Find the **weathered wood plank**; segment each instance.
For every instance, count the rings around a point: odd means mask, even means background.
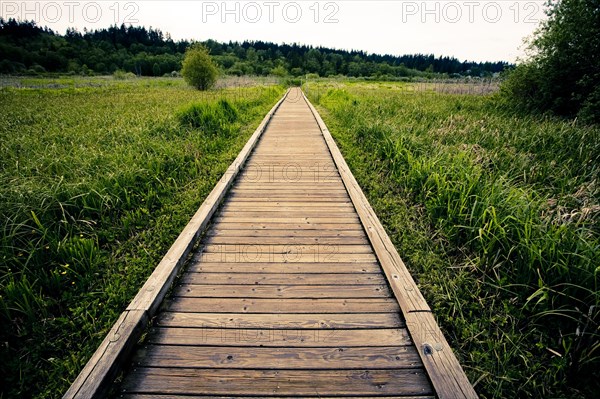
[[[317,237],[301,236],[297,237],[291,236],[280,236],[276,237],[271,235],[249,236],[229,236],[221,235],[219,236],[209,236],[203,241],[207,244],[216,245],[278,245],[292,246],[294,248],[306,245],[368,245],[368,240],[364,237]]]
[[[179,399],[202,398],[207,398],[203,395],[189,395],[181,396],[177,395],[133,394],[126,394],[118,396],[121,399]],[[334,397],[322,396],[299,396],[289,397],[279,396],[275,397],[253,396],[252,399],[264,399],[268,398],[273,399],[273,398],[282,399],[330,399],[339,398],[339,396]],[[378,396],[377,399],[435,399],[435,396]],[[358,397],[352,396],[344,396],[345,399],[373,399],[373,396],[362,396]],[[211,399],[239,399],[239,397],[225,396],[211,396]]]
[[[259,230],[260,229],[249,230],[240,229],[236,230],[228,229],[217,229],[216,227],[206,232],[206,237],[225,237],[229,238],[234,237],[277,237],[302,238],[306,237],[311,238],[366,238],[366,235],[362,229],[348,230],[328,229],[308,230],[281,229],[277,230],[273,229],[269,230],[265,229]]]
[[[251,202],[255,203],[281,201],[309,201],[312,203],[326,205],[330,203],[346,202],[350,199],[346,194],[339,192],[301,192],[303,191],[290,192],[266,193],[260,189],[255,191],[240,191],[230,192],[229,197],[232,200],[239,202]]]
[[[284,182],[260,182],[259,184],[249,181],[240,181],[234,186],[238,190],[250,189],[253,190],[271,190],[275,191],[282,190],[289,190],[293,189],[300,190],[311,191],[315,192],[319,190],[340,190],[340,186],[339,183],[325,182],[316,182],[312,181],[304,182],[292,182],[288,181]]]
[[[226,298],[184,298],[178,297],[165,303],[165,310],[173,312],[190,312],[201,313],[205,312],[228,313],[345,313],[399,313],[399,307],[395,299],[389,298],[329,299],[276,299]]]
[[[336,201],[331,204],[324,204],[305,201],[282,201],[258,202],[251,204],[233,199],[228,199],[222,209],[225,210],[247,209],[245,208],[259,209],[263,208],[268,209],[281,209],[279,208],[288,209],[294,209],[298,207],[306,209],[318,208],[322,210],[332,210],[339,209],[354,210],[354,207],[349,199]]]
[[[364,244],[350,245],[352,244],[314,244],[310,245],[306,244],[301,245],[293,244],[281,245],[283,244],[226,244],[212,244],[208,243],[203,245],[201,249],[202,253],[221,253],[225,254],[242,253],[248,256],[266,254],[289,254],[292,256],[296,254],[300,255],[307,254],[318,254],[322,253],[329,254],[372,254],[372,246]]]
[[[316,263],[356,263],[375,262],[377,259],[373,253],[359,253],[353,254],[343,253],[339,253],[337,248],[334,246],[321,245],[316,252],[305,252],[291,251],[288,253],[280,253],[268,251],[264,252],[257,252],[251,248],[239,250],[233,249],[229,252],[224,251],[220,252],[208,253],[204,252],[200,253],[196,259],[202,262],[240,262],[244,263],[251,262],[276,263],[307,263],[311,262]]]
[[[367,370],[261,370],[150,368],[139,367],[125,379],[123,386],[125,392],[178,394],[233,395],[247,395],[250,391],[254,395],[266,395],[270,396],[285,395],[375,395],[427,395],[433,393],[428,389],[427,376],[423,369]]]
[[[228,202],[222,207],[222,212],[294,212],[303,211],[328,213],[343,212],[350,213],[354,212],[354,208],[351,204],[345,203],[337,203],[325,204],[313,203],[309,206],[303,206],[297,202],[290,206],[270,203],[264,204],[260,203],[236,202]]]
[[[196,262],[192,262],[187,271],[192,272],[223,273],[273,273],[277,274],[288,273],[355,273],[359,274],[368,273],[382,273],[378,263],[312,263],[252,263]]]
[[[300,285],[217,285],[196,284],[192,285],[182,285],[175,288],[173,295],[184,297],[235,298],[294,298],[298,299],[305,298],[381,298],[389,297],[391,294],[387,286],[381,285],[336,285],[322,286]]]
[[[271,224],[275,223],[280,224],[295,224],[308,226],[310,225],[333,224],[355,224],[359,222],[358,216],[344,215],[337,217],[330,216],[324,217],[286,217],[284,214],[279,217],[260,216],[250,217],[226,217],[220,215],[215,219],[215,223],[234,223],[238,224],[242,223]]]
[[[295,348],[228,347],[212,346],[198,347],[193,350],[189,347],[160,345],[149,345],[137,352],[134,361],[138,366],[145,367],[218,368],[253,369],[285,369],[290,370],[313,369],[347,369],[364,369],[366,364],[371,369],[401,369],[422,367],[420,358],[413,346],[393,347],[379,347]]]
[[[284,314],[280,313],[272,314],[192,313],[170,312],[162,312],[157,316],[156,325],[163,327],[227,328],[258,329],[318,329],[325,328],[334,329],[397,328],[403,328],[405,324],[397,313],[369,313],[363,314],[347,313],[335,314],[331,313],[325,314]]]
[[[212,346],[269,347],[354,347],[402,346],[413,345],[408,332],[405,328],[350,329],[332,328],[302,329],[254,328],[250,329],[220,328],[183,328],[171,327],[167,328],[153,327],[145,339],[147,343],[156,344],[197,346],[208,345]]]
[[[290,286],[297,285],[330,286],[341,285],[385,285],[386,281],[381,274],[333,274],[323,273],[319,274],[291,273],[278,274],[270,273],[269,274],[263,273],[256,274],[252,273],[235,273],[231,274],[219,273],[206,273],[208,272],[196,273],[186,273],[180,280],[180,284],[235,285],[288,285]]]
[[[289,229],[296,230],[310,230],[314,231],[327,230],[350,231],[348,230],[364,232],[363,227],[359,222],[345,223],[297,223],[273,222],[267,223],[245,222],[237,222],[234,220],[229,219],[225,220],[214,220],[216,230],[238,230],[242,229],[261,230],[285,230]]]
[[[304,218],[308,217],[313,218],[324,218],[352,220],[356,220],[354,217],[354,211],[346,209],[338,209],[335,211],[328,212],[327,210],[315,209],[298,209],[300,208],[292,210],[279,209],[263,210],[259,209],[253,210],[225,210],[220,213],[220,217],[225,218],[243,219],[246,218],[277,218],[285,220],[295,218]]]

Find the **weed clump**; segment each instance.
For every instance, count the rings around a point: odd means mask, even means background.
[[[126,72],[122,70],[116,70],[113,74],[113,78],[116,80],[122,80],[135,79],[136,77],[136,75],[134,73],[130,72]]]
[[[230,132],[232,126],[238,119],[239,113],[235,105],[226,99],[221,99],[216,102],[207,102],[195,103],[187,106],[177,113],[177,118],[180,124],[184,127],[201,130],[203,134],[211,136]]]

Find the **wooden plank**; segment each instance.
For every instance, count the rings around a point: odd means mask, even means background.
[[[280,217],[257,216],[253,217],[225,217],[219,216],[215,219],[215,223],[265,223],[263,224],[272,223],[299,224],[307,225],[320,224],[356,224],[360,220],[354,216],[326,217],[285,217],[285,215],[281,215]]]
[[[261,155],[255,152],[249,159],[248,161],[250,165],[257,165],[261,167],[267,165],[280,166],[283,170],[289,165],[313,166],[317,167],[321,166],[328,167],[335,165],[329,153],[320,157],[302,158],[304,159],[285,157],[280,154],[267,157]],[[312,139],[310,137],[305,139],[306,140]],[[271,129],[273,129],[271,124]]]
[[[391,298],[385,298],[333,299],[260,299],[238,298],[186,298],[178,297],[165,303],[165,310],[173,312],[193,312],[200,313],[205,312],[230,313],[336,313],[399,313],[399,307],[396,300]]]
[[[296,244],[289,244],[285,245],[279,244],[206,244],[202,245],[202,253],[208,254],[212,253],[225,254],[234,254],[238,253],[249,258],[286,254],[291,259],[298,257],[315,254],[331,255],[354,254],[372,254],[372,250],[370,245],[353,244],[325,244],[300,245]]]
[[[324,157],[328,155],[327,150],[322,148],[307,148],[306,150],[286,151],[287,155],[294,158],[290,159],[296,159],[296,157],[300,157],[301,160],[303,157],[307,159],[313,159],[316,157],[322,156]],[[280,146],[272,146],[269,148],[261,148],[260,153],[262,157],[268,157],[280,154],[282,150]]]
[[[328,188],[321,190],[318,187],[313,189],[302,186],[298,183],[292,183],[288,184],[286,189],[279,187],[268,188],[261,184],[253,189],[246,187],[241,187],[232,192],[229,197],[233,202],[237,202],[239,206],[248,207],[253,205],[247,202],[254,202],[256,206],[262,206],[264,202],[304,202],[312,205],[307,205],[309,209],[314,208],[322,208],[333,207],[337,208],[344,207],[353,207],[349,197],[345,191],[335,190]],[[264,183],[268,185],[273,183]],[[313,203],[312,199],[316,200]]]
[[[222,347],[218,346],[207,346],[194,348],[177,346],[157,345],[148,345],[137,352],[133,362],[139,367],[154,367],[209,368],[262,369],[283,369],[290,370],[313,369],[363,369],[367,364],[370,369],[412,369],[422,367],[420,358],[413,346],[393,347],[307,348]]]
[[[228,275],[224,273],[187,273],[179,280],[183,284],[202,284],[233,285],[313,285],[319,286],[342,285],[385,285],[386,281],[381,274],[316,274],[294,273],[277,274],[271,273],[267,274],[263,273],[256,274],[252,273],[234,273]]]
[[[290,160],[289,158],[285,160],[278,160],[272,157],[267,158],[258,156],[251,156],[246,164],[246,168],[254,169],[261,172],[275,171],[282,172],[287,172],[291,171],[295,168],[301,168],[309,170],[311,173],[332,172],[338,173],[333,160],[330,155],[321,160],[317,160],[313,158],[305,160]]]
[[[264,192],[269,189],[269,194],[286,193],[305,193],[313,195],[334,195],[334,194],[346,196],[348,195],[344,187],[338,184],[323,183],[318,186],[310,184],[306,185],[290,184],[284,184],[278,183],[277,191],[272,191],[274,187],[270,187],[266,184],[260,185],[250,184],[248,183],[244,184],[235,185],[232,190],[232,194],[239,193]]]
[[[262,158],[254,158],[246,166],[244,173],[255,176],[265,176],[278,175],[282,177],[291,177],[296,178],[300,176],[307,176],[311,177],[320,176],[335,176],[339,178],[339,175],[332,160],[326,161],[317,161],[313,158],[305,160],[283,161],[275,161],[264,157]],[[323,150],[327,154],[328,150]],[[285,143],[289,145],[292,143]]]
[[[276,208],[277,209],[283,208],[284,209],[294,209],[299,207],[305,209],[310,209],[315,208],[329,210],[341,209],[350,210],[355,210],[349,198],[343,200],[338,200],[330,204],[326,204],[303,201],[278,201],[262,202],[258,201],[254,203],[250,203],[243,201],[238,201],[234,199],[228,199],[222,209],[225,210],[233,210],[250,208],[253,209],[259,209],[263,208],[270,209]]]
[[[262,202],[283,201],[300,201],[309,202],[324,206],[350,200],[347,194],[341,192],[328,194],[319,192],[300,192],[300,191],[293,193],[271,192],[267,192],[263,191],[241,191],[231,192],[229,198],[238,202],[242,202],[246,203],[251,202],[257,204]]]
[[[230,192],[229,198],[239,202],[254,202],[254,203],[278,201],[294,201],[313,202],[322,205],[327,205],[349,200],[347,193],[340,191],[323,191],[289,190],[283,191],[279,190],[275,191],[269,190],[237,190]]]
[[[430,377],[437,395],[441,398],[478,398],[476,394],[458,361],[446,341],[432,315],[429,307],[390,239],[351,172],[321,117],[305,96],[304,98],[319,125],[345,185],[371,242],[396,298],[409,324],[409,330],[414,339],[423,362]],[[426,349],[429,344],[422,337],[427,336],[430,328],[441,336],[436,341],[440,352],[443,352],[443,356],[429,356]]]
[[[264,197],[271,197],[276,198],[280,197],[297,196],[312,198],[313,197],[337,200],[337,198],[342,198],[349,199],[348,195],[346,191],[331,187],[313,188],[302,186],[298,184],[290,184],[285,187],[280,187],[270,188],[263,185],[259,186],[252,186],[248,185],[240,187],[236,187],[234,191],[231,192],[232,198],[243,195],[248,196],[254,195],[255,197],[260,194]]]
[[[262,186],[269,185],[275,185],[286,186],[290,185],[297,186],[301,186],[311,189],[314,185],[341,184],[342,180],[338,177],[324,178],[317,178],[305,177],[301,178],[285,177],[255,176],[243,175],[239,184],[249,183],[249,184]]]
[[[232,164],[227,170],[224,176],[216,185],[158,265],[144,285],[129,305],[126,312],[117,321],[101,345],[80,373],[63,398],[95,398],[103,396],[113,376],[121,366],[121,360],[131,349],[141,334],[141,330],[149,318],[153,317],[178,272],[199,236],[207,225],[227,190],[232,185],[241,165],[247,160],[251,151],[266,128],[273,115],[289,94],[289,89],[282,98],[278,101],[264,118]]]
[[[192,285],[183,285],[179,286],[174,289],[174,296],[191,297],[230,298],[294,298],[298,299],[303,298],[380,298],[389,297],[391,294],[387,287],[382,285],[337,285],[321,286],[299,285],[265,285],[261,286],[249,285],[244,286],[236,285],[217,285],[196,284]]]
[[[253,251],[251,247],[247,251],[232,249],[232,252],[217,252],[207,253],[205,252],[199,253],[195,259],[201,262],[225,262],[229,263],[234,262],[249,263],[247,262],[280,263],[355,263],[376,262],[378,258],[372,253],[358,253],[354,254],[342,253],[338,253],[336,246],[321,245],[316,252],[298,252],[298,251],[286,253],[262,252]]]
[[[264,253],[273,254],[316,254],[320,253],[351,254],[372,254],[372,248],[370,245],[360,244],[353,245],[339,244],[324,244],[302,245],[289,244],[285,245],[279,244],[226,244],[203,244],[201,251],[204,253],[221,253],[230,254],[238,252],[251,256],[255,254],[259,255]]]
[[[166,328],[154,327],[147,336],[145,342],[152,344],[197,346],[206,345],[214,346],[265,347],[352,347],[404,346],[413,344],[406,328],[372,329],[342,329],[338,328],[332,329],[323,328],[313,329],[288,329],[266,328],[259,329],[203,328],[182,328],[172,327]]]
[[[162,312],[157,316],[156,325],[163,327],[210,328],[272,329],[318,329],[323,328],[334,329],[397,328],[405,327],[405,323],[400,318],[399,314],[393,313],[372,313],[358,314],[354,313],[348,314],[344,313],[338,314],[284,314],[280,313],[274,314],[216,313],[194,313],[172,312]]]
[[[269,230],[265,229],[260,230],[256,229],[252,230],[244,229],[235,230],[229,229],[219,229],[213,228],[206,233],[206,237],[265,237],[281,237],[300,238],[304,237],[315,238],[335,238],[360,238],[358,237],[366,238],[366,235],[362,229],[351,230],[325,229],[314,230],[274,229]]]
[[[254,182],[244,181],[240,181],[234,186],[238,190],[248,189],[257,190],[288,190],[293,189],[310,191],[329,190],[333,190],[335,189],[340,190],[340,183],[324,182],[316,182],[312,181],[304,182],[292,182],[288,181],[284,182],[271,182],[265,181],[258,184]]]
[[[105,395],[117,373],[124,363],[148,322],[146,311],[134,311],[123,312],[78,376],[62,398],[96,398]]]
[[[291,206],[272,204],[274,203],[263,204],[259,202],[254,203],[244,202],[228,203],[223,206],[221,210],[223,212],[300,212],[298,211],[329,213],[340,213],[338,212],[350,213],[354,213],[354,207],[349,203],[338,202],[324,203],[311,203],[311,205],[303,206],[297,203]]]
[[[271,263],[267,264],[261,263],[229,263],[215,262],[211,263],[205,262],[193,262],[188,269],[189,272],[226,273],[274,273],[278,274],[287,273],[356,273],[382,273],[378,263],[312,263]]]
[[[269,236],[227,236],[222,235],[218,236],[210,236],[205,239],[205,244],[218,245],[224,244],[229,245],[291,245],[294,247],[308,245],[365,245],[369,243],[366,237],[305,237],[281,236],[277,237]]]
[[[304,211],[311,212],[334,213],[340,212],[349,213],[353,213],[354,209],[352,205],[348,203],[330,203],[326,204],[320,203],[311,203],[311,205],[303,206],[301,204],[293,206],[289,206],[272,204],[268,204],[241,202],[229,203],[223,206],[221,210],[223,212],[293,212]]]
[[[133,393],[131,394],[123,394],[119,395],[119,399],[179,399],[202,398],[207,398],[203,395],[176,395],[146,394]],[[304,396],[278,396],[274,397],[258,396],[252,396],[253,399],[264,399],[268,398],[287,399],[328,399],[339,398],[339,396]],[[435,396],[424,396],[421,395],[417,396],[378,396],[377,399],[435,399]],[[239,399],[239,396],[219,396],[211,395],[210,399]],[[345,399],[373,399],[373,396],[362,396],[358,397],[354,396],[344,396]]]
[[[341,193],[340,195],[335,194],[326,195],[326,193],[313,193],[279,194],[279,196],[271,193],[267,194],[263,192],[256,192],[252,193],[247,191],[245,192],[230,192],[229,198],[234,201],[247,203],[248,202],[259,203],[263,202],[284,201],[305,201],[309,200],[317,205],[326,205],[330,203],[336,203],[349,201],[349,197],[345,194]]]
[[[219,213],[221,218],[233,218],[242,220],[246,218],[259,218],[263,220],[267,218],[273,219],[277,218],[281,219],[308,218],[323,218],[351,220],[356,220],[354,211],[350,209],[337,209],[333,211],[322,210],[317,208],[313,209],[278,209],[273,208],[269,210],[263,209],[249,210],[225,210]]]
[[[273,223],[238,222],[228,219],[224,221],[214,220],[216,230],[239,230],[243,229],[254,230],[296,230],[319,231],[325,230],[350,231],[359,231],[364,233],[363,227],[359,222],[345,223],[291,223],[281,222]]]
[[[247,395],[250,391],[254,395],[276,396],[281,395],[375,395],[431,395],[426,373],[421,369],[364,370],[259,370],[152,368],[139,367],[126,378],[123,384],[124,392],[178,394],[231,395]]]

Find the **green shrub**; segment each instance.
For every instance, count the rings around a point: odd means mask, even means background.
[[[575,117],[581,112],[580,116],[591,122],[600,122],[600,109],[596,106],[599,100],[597,92],[600,82],[600,26],[598,18],[598,0],[563,0],[548,2],[548,19],[544,21],[530,43],[531,58],[517,67],[515,72],[510,75],[504,86],[504,91],[508,96],[509,101],[520,108],[527,108],[542,112],[548,111],[569,117]]]
[[[302,80],[299,78],[289,78],[285,80],[285,85],[295,87],[300,87],[302,84]]]
[[[205,46],[198,44],[194,44],[186,50],[186,52],[181,73],[188,84],[200,90],[207,90],[214,86],[218,75],[218,70],[216,65],[210,57],[208,50]]]
[[[136,75],[131,72],[126,72],[122,70],[116,70],[112,75],[114,79],[119,80],[133,79],[136,78]]]

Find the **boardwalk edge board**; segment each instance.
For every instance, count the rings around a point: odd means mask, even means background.
[[[139,292],[119,318],[78,376],[64,395],[63,399],[99,398],[105,394],[122,364],[131,352],[148,323],[155,314],[179,271],[200,235],[206,227],[215,211],[265,130],[274,114],[289,94],[289,89],[266,115],[241,151],[176,240]]]
[[[478,397],[439,327],[429,307],[382,225],[348,166],[332,136],[318,112],[303,92],[304,98],[318,124],[344,184],[353,203],[373,248],[405,318],[407,327],[429,376],[437,395],[440,399],[451,398],[474,398]]]

